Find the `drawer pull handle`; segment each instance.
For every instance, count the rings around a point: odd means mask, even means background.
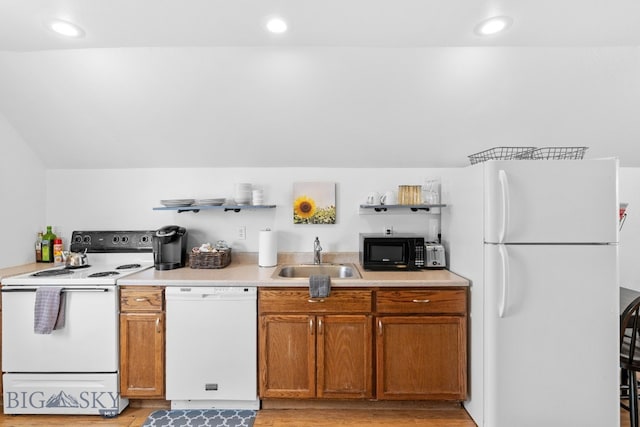
[[[140,298],[136,298],[135,301],[138,302],[148,301],[149,299],[145,297],[138,297]]]
[[[412,303],[428,303],[431,301],[428,299],[413,299]]]
[[[308,299],[308,302],[311,303],[322,303],[326,301],[323,299],[310,299],[312,298]]]

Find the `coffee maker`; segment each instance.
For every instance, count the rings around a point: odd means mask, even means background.
[[[186,263],[186,258],[187,232],[185,228],[175,225],[170,225],[161,228],[156,231],[153,236],[153,244],[154,266],[156,270],[169,270],[184,267]]]

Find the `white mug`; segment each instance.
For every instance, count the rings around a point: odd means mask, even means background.
[[[395,193],[392,191],[386,191],[380,199],[380,203],[383,205],[394,205],[397,203]]]
[[[366,204],[371,205],[376,205],[380,203],[380,197],[378,193],[376,192],[373,192],[369,193],[366,199]]]

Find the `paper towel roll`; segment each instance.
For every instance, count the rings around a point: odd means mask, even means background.
[[[259,238],[258,265],[261,267],[272,267],[277,265],[277,241],[276,232],[275,232],[268,229],[260,231]]]

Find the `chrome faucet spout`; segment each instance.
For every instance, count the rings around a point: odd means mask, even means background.
[[[314,264],[321,264],[322,260],[321,259],[321,254],[322,248],[320,244],[319,238],[316,236],[314,242]]]

